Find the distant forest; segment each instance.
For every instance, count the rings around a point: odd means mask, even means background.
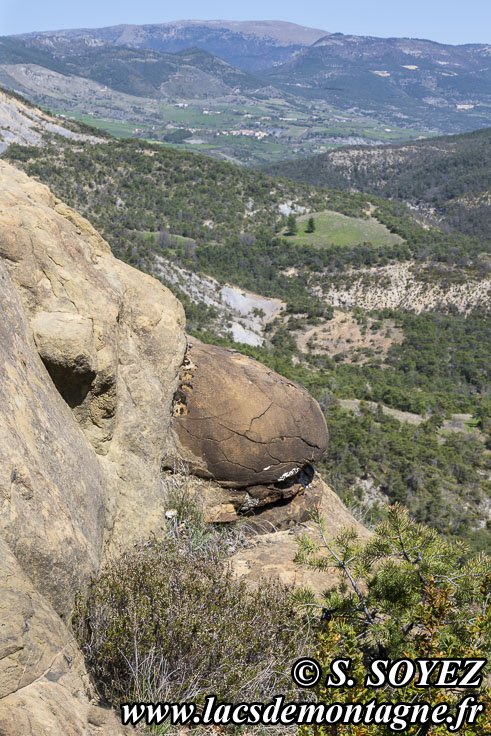
[[[491,242],[491,127],[471,133],[434,138],[409,143],[369,148],[352,147],[326,153],[295,161],[289,161],[264,167],[264,171],[274,176],[283,176],[318,186],[376,194],[382,197],[415,205],[431,220],[432,215],[442,229],[463,232],[490,246]]]

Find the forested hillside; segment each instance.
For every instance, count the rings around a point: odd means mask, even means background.
[[[406,202],[419,208],[422,215],[438,224],[442,229],[465,232],[488,244],[491,239],[491,127],[471,133],[437,138],[398,145],[345,148],[308,158],[266,167],[269,174],[307,182],[313,185],[373,193],[385,198]]]
[[[344,110],[352,108],[390,124],[400,124],[401,116],[409,126],[421,126],[432,132],[459,132],[489,125],[491,71],[488,64],[489,47],[484,44],[473,44],[450,46],[423,39],[391,38],[334,33],[325,36],[281,65],[276,66],[267,73],[271,83],[289,90],[297,89],[299,95],[312,99],[329,99],[333,105]]]
[[[166,85],[176,74],[180,76],[181,90],[183,94],[187,84],[191,85],[188,92],[191,96],[192,84],[191,80],[198,75],[202,85],[201,94],[199,88],[195,90],[197,98],[214,91],[223,94],[234,89],[244,91],[253,90],[261,86],[262,82],[254,77],[234,68],[222,60],[199,48],[189,48],[172,54],[146,49],[139,49],[118,45],[90,45],[82,41],[58,39],[56,44],[35,44],[13,38],[2,38],[0,42],[0,64],[31,63],[66,75],[71,74],[93,80],[125,94],[144,97],[161,97]]]
[[[429,263],[434,261],[456,265],[464,258],[467,266],[475,267],[481,263],[481,253],[487,249],[479,240],[421,226],[403,204],[389,203],[378,197],[316,188],[308,184],[270,177],[205,157],[171,150],[140,141],[109,141],[96,146],[89,144],[68,145],[53,139],[42,148],[12,145],[6,155],[11,161],[20,165],[31,175],[47,183],[56,193],[89,217],[107,236],[111,235],[118,252],[130,247],[127,258],[138,259],[137,250],[144,251],[146,246],[134,236],[158,232],[163,227],[178,235],[212,245],[202,255],[203,264],[217,262],[213,270],[219,275],[228,278],[261,279],[261,261],[257,248],[279,269],[297,266],[320,272],[330,268],[357,267],[395,262],[410,258]],[[349,248],[336,246],[327,240],[328,248],[309,245],[289,248],[287,239],[278,250],[273,236],[281,231],[286,222],[285,214],[293,209],[296,213],[321,211],[328,208],[352,217],[369,218],[369,211],[392,232],[400,236],[400,241],[377,249],[370,242]],[[239,275],[241,267],[212,248],[213,244],[226,242],[239,239],[230,255],[235,259],[246,259],[254,270]],[[248,233],[263,238],[257,246],[243,238]]]
[[[164,226],[174,234],[202,242],[220,242],[247,232],[257,232],[265,228],[274,229],[281,216],[281,208],[292,206],[316,210],[326,207],[328,196],[326,192],[301,183],[279,180],[206,157],[184,152],[178,152],[142,141],[118,141],[113,139],[101,145],[65,146],[55,139],[41,148],[11,145],[7,155],[10,160],[19,164],[31,175],[47,183],[59,197],[71,203],[105,233],[119,253],[140,266],[139,259],[147,246],[138,236],[159,232]]]

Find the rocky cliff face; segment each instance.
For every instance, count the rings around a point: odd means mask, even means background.
[[[165,469],[181,458],[196,460],[208,481],[198,481],[210,517],[231,521],[243,511],[257,516],[258,529],[282,528],[307,517],[312,503],[332,505],[334,526],[352,520],[345,510],[327,501],[330,493],[318,478],[313,483],[308,463],[320,456],[327,440],[325,424],[317,405],[304,391],[244,357],[204,346],[194,356],[187,351],[183,310],[179,302],[158,281],[116,260],[103,240],[89,223],[54,197],[47,188],[0,161],[0,353],[3,367],[0,383],[0,736],[100,734],[107,736],[124,733],[115,716],[97,705],[94,688],[69,629],[75,594],[84,588],[106,555],[114,555],[125,546],[159,532],[164,522]],[[184,405],[197,443],[188,448],[179,435],[186,421],[178,412],[192,360],[199,370],[188,383],[192,389]],[[205,438],[210,436],[217,447],[226,433],[235,436],[227,451],[227,463],[218,466]],[[287,539],[286,554],[291,556],[292,538]],[[205,434],[195,429],[204,420]]]
[[[103,240],[83,218],[54,198],[47,188],[30,180],[14,169],[2,163],[0,167],[0,225],[1,231],[0,252],[24,314],[40,370],[44,367],[40,380],[63,407],[64,415],[71,414],[71,425],[82,429],[85,452],[92,452],[90,463],[80,452],[80,473],[74,465],[73,452],[60,452],[61,462],[68,463],[66,469],[79,484],[83,468],[92,464],[100,475],[104,507],[104,527],[98,534],[104,534],[106,546],[113,548],[138,536],[145,536],[158,527],[161,511],[160,463],[168,437],[172,398],[177,385],[177,375],[185,352],[184,315],[180,303],[157,281],[116,260]],[[58,434],[69,420],[66,415],[60,422]],[[139,496],[143,488],[145,493],[144,507]]]
[[[91,705],[93,691],[81,656],[67,628],[76,592],[86,585],[91,573],[98,569],[102,556],[157,530],[163,518],[160,464],[169,433],[171,404],[185,347],[183,310],[177,300],[156,281],[115,260],[105,242],[82,218],[55,199],[45,187],[35,183],[4,163],[0,167],[0,349],[4,368],[0,382],[0,480],[2,563],[0,734],[83,734],[123,732],[113,716]]]
[[[75,293],[91,270],[103,272],[102,263],[112,258],[100,238],[88,230],[85,238],[75,232],[78,226],[56,211],[58,203],[45,187],[35,184],[7,165],[0,166],[0,350],[3,369],[0,380],[0,532],[1,540],[0,567],[0,734],[7,736],[29,733],[92,734],[96,722],[106,723],[101,732],[109,734],[122,732],[113,716],[91,705],[94,694],[82,658],[67,627],[75,595],[101,563],[104,537],[113,529],[117,503],[111,503],[106,473],[64,399],[54,386],[37,349],[35,337],[46,352],[46,324],[52,326],[56,315],[67,323],[72,319],[80,333],[84,324],[82,298]],[[58,365],[65,363],[65,377],[77,359],[55,341],[50,358],[58,357]],[[78,258],[80,270],[75,267],[72,281],[67,270]],[[86,361],[79,360],[80,375],[86,375]]]

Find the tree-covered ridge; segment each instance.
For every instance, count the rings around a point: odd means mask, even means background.
[[[412,518],[436,528],[441,534],[468,540],[474,549],[486,549],[490,539],[491,521],[483,511],[491,496],[491,482],[483,479],[491,473],[491,456],[480,440],[469,434],[438,431],[442,421],[437,414],[418,425],[401,422],[379,410],[375,412],[363,404],[357,416],[334,405],[326,409],[326,417],[330,430],[330,443],[322,468],[330,485],[348,504],[359,507],[367,516],[367,523],[374,523],[380,516],[384,502],[399,502],[409,508]],[[365,499],[372,494],[378,501],[367,506]]]
[[[292,162],[288,161],[264,168],[272,175],[285,176],[319,186],[333,187],[343,190],[354,189],[388,198],[417,205],[425,215],[438,221],[441,227],[472,235],[488,246],[491,239],[491,127],[471,133],[441,137],[382,147],[349,147]]]
[[[289,90],[308,99],[327,99],[338,109],[349,110],[354,108],[366,115],[383,121],[390,126],[401,122],[401,116],[407,126],[418,125],[429,132],[459,132],[489,125],[490,84],[491,74],[488,61],[489,48],[484,45],[462,45],[454,47],[420,39],[381,38],[333,33],[302,50],[283,65],[276,66],[267,73],[270,82],[281,89]]]
[[[280,215],[279,206],[289,201],[310,209],[324,208],[329,195],[304,184],[273,180],[269,177],[200,155],[172,150],[138,140],[114,141],[100,145],[62,145],[57,141],[51,142],[41,150],[35,147],[11,146],[7,154],[9,160],[23,167],[28,174],[48,184],[54,193],[90,219],[114,245],[113,233],[128,246],[135,243],[135,233],[158,232],[164,226],[175,234],[204,241],[221,241],[244,232],[254,232],[265,227],[273,230]]]
[[[271,282],[273,278],[271,270],[279,271],[278,280],[284,270],[291,268],[301,269],[308,273],[327,274],[345,273],[346,269],[386,265],[414,259],[429,269],[436,263],[445,264],[449,267],[460,266],[456,271],[460,278],[465,278],[465,268],[474,269],[481,277],[488,272],[481,245],[469,237],[433,230],[427,230],[413,223],[405,217],[397,214],[392,206],[381,204],[376,213],[379,220],[392,232],[400,235],[404,241],[381,247],[375,247],[369,242],[349,247],[329,244],[322,249],[311,245],[296,245],[286,238],[272,237],[272,232],[258,233],[254,243],[245,243],[238,239],[229,238],[230,246],[226,260],[220,247],[213,243],[203,243],[194,255],[200,267],[219,278],[230,280],[247,288],[254,288],[251,284],[256,283],[255,289],[267,288],[267,294],[275,295],[265,282]],[[329,198],[329,207],[334,209],[333,199]]]
[[[157,233],[164,227],[173,233],[196,241],[192,247],[181,242],[174,255],[181,261],[217,276],[268,295],[281,296],[285,279],[280,275],[283,269],[293,267],[319,273],[345,268],[379,265],[411,259],[429,263],[435,261],[457,266],[480,264],[484,244],[468,236],[423,227],[416,222],[406,206],[361,193],[321,189],[284,179],[276,179],[199,155],[172,150],[138,140],[113,141],[97,145],[63,145],[53,140],[42,149],[12,145],[6,155],[8,159],[50,187],[54,193],[87,217],[109,241],[116,254],[136,266],[147,265],[156,241],[139,237],[146,233]],[[351,247],[338,246],[328,243],[322,250],[312,245],[296,245],[276,235],[287,222],[279,212],[293,206],[311,211],[333,210],[348,216],[366,218],[371,208],[376,218],[404,241],[377,248],[368,242]]]
[[[484,312],[464,318],[455,316],[426,313],[419,315],[408,313],[398,315],[404,331],[404,344],[395,344],[391,346],[388,364],[409,375],[434,382],[435,388],[439,382],[443,390],[442,394],[446,392],[444,381],[451,381],[461,387],[463,397],[466,385],[474,395],[486,395],[490,389],[491,369],[489,358],[491,354],[491,331],[489,325],[489,314]]]
[[[317,377],[315,383],[318,391],[321,387],[341,398],[354,398],[380,403],[400,410],[423,415],[439,413],[445,415],[462,412],[474,412],[491,390],[491,367],[489,361],[491,350],[491,331],[489,327],[489,312],[476,313],[467,317],[432,313],[416,314],[385,310],[371,314],[380,320],[391,319],[403,329],[403,342],[392,344],[384,361],[375,355],[362,365],[353,365],[337,355],[336,360],[314,354],[307,356],[309,368],[324,377],[323,385]]]
[[[0,64],[31,63],[64,74],[69,74],[90,79],[122,93],[145,97],[162,97],[162,86],[172,80],[175,75],[181,75],[181,84],[186,85],[186,75],[201,74],[202,84],[208,85],[210,93],[214,88],[222,93],[237,88],[244,90],[253,90],[263,85],[262,81],[233,67],[214,55],[199,48],[188,48],[175,53],[167,53],[152,49],[135,48],[123,45],[113,45],[105,43],[91,44],[84,40],[64,39],[60,37],[50,44],[36,42],[34,38],[22,39],[4,36],[0,41]]]

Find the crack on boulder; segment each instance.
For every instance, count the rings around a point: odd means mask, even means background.
[[[185,356],[182,362],[179,374],[179,382],[178,387],[174,394],[172,404],[172,417],[181,417],[187,415],[188,411],[187,403],[189,395],[193,390],[192,380],[196,371],[196,367],[189,357],[188,352],[191,345],[188,343]]]
[[[320,459],[327,444],[327,429],[320,407],[304,388],[295,385],[254,360],[228,349],[197,343],[190,344],[181,369],[179,386],[174,396],[173,410],[174,428],[185,458],[191,456],[193,465],[199,464],[201,469],[222,485],[241,488],[262,484],[282,483],[299,474],[307,465]],[[287,491],[289,486],[275,489]]]

